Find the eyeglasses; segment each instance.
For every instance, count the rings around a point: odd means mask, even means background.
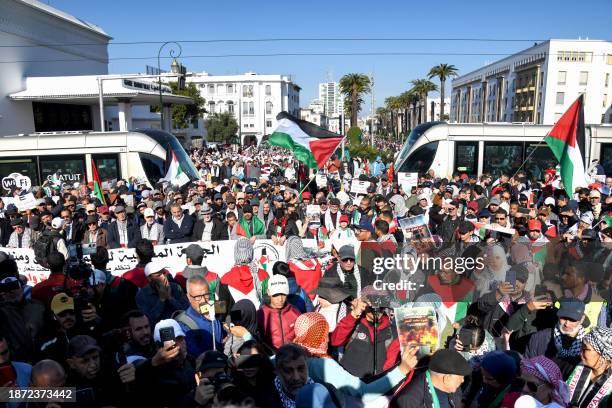
[[[601,198],[599,197],[590,197],[589,200],[595,200]]]
[[[351,258],[344,258],[346,259],[342,259],[342,262],[346,263],[349,262],[355,262],[355,260]]]
[[[210,293],[204,293],[206,294],[199,295],[195,295],[188,294],[190,295],[188,296],[197,301],[206,300],[210,299]]]
[[[503,217],[496,217],[495,220],[500,221],[500,220],[504,220],[507,218]]]

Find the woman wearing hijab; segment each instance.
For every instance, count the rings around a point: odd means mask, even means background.
[[[229,333],[225,340],[224,353],[229,357],[237,353],[244,343],[258,337],[257,318],[257,312],[253,303],[247,299],[242,299],[235,303],[230,312],[232,326],[225,327],[226,332]],[[240,331],[232,330],[237,326],[244,328],[247,332],[243,332],[242,329],[237,329]]]
[[[578,364],[567,381],[569,387],[570,399],[570,406],[581,408],[592,407],[602,407],[609,406],[612,389],[612,328],[606,328],[594,327],[583,339],[581,354],[581,364]]]
[[[548,408],[562,408],[567,407],[569,400],[569,393],[567,385],[563,382],[562,373],[556,363],[544,356],[537,356],[530,359],[523,359],[521,362],[521,378],[524,382],[524,386],[520,393],[522,396],[513,403],[514,397],[519,396],[519,393],[514,393],[505,399],[501,407],[516,407],[527,406],[529,400],[533,406],[540,406]]]
[[[260,268],[258,264],[254,259],[254,252],[252,243],[249,239],[242,237],[236,241],[234,249],[235,266],[222,276],[219,287],[219,301],[225,301],[227,310],[231,310],[234,304],[243,299],[249,299],[257,309],[260,306],[266,293],[267,281],[269,277],[266,271]]]
[[[347,406],[361,405],[374,400],[384,395],[397,385],[408,377],[408,382],[412,375],[413,370],[417,363],[416,354],[417,348],[408,349],[403,353],[401,363],[396,367],[374,381],[366,384],[356,377],[347,372],[340,364],[328,355],[329,329],[327,321],[321,314],[313,312],[303,314],[296,320],[294,328],[295,336],[294,342],[304,348],[309,353],[308,364],[309,377],[315,382],[331,384],[347,398]],[[350,398],[357,399],[351,403]]]
[[[505,281],[506,273],[510,268],[510,266],[507,261],[505,250],[500,244],[487,247],[484,258],[485,262],[485,268],[480,272],[475,272],[472,277],[476,286],[477,293],[481,295],[487,293],[496,288],[498,284]]]
[[[500,351],[494,351],[485,355],[481,363],[479,373],[482,379],[482,386],[476,394],[475,398],[465,405],[471,408],[476,407],[499,408],[507,394],[512,391],[511,387],[518,373],[518,362],[510,354]]]
[[[323,274],[319,261],[315,258],[309,257],[304,250],[301,238],[296,236],[292,236],[287,238],[285,245],[285,252],[288,265],[290,270],[295,278],[296,283],[308,294],[311,300],[316,296],[311,292],[318,287],[318,284]]]

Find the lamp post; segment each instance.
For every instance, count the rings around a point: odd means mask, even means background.
[[[180,44],[174,41],[170,41],[162,44],[159,49],[157,58],[158,64],[158,79],[159,89],[160,111],[160,127],[162,131],[164,128],[163,100],[162,91],[161,73],[160,60],[161,53],[164,47],[169,44],[172,44],[178,47],[178,53],[179,54],[175,55],[175,49],[171,47],[169,51],[170,57],[174,59],[171,64],[171,69],[172,73],[178,74],[180,69],[179,65],[176,60],[182,53],[182,48]]]

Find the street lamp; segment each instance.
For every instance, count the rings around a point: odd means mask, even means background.
[[[159,49],[157,58],[158,64],[158,73],[159,77],[158,81],[159,85],[160,112],[160,126],[162,131],[164,128],[163,99],[162,92],[161,69],[160,64],[160,56],[163,49],[166,45],[171,44],[175,45],[178,49],[178,53],[179,54],[175,55],[175,49],[171,47],[169,51],[170,57],[174,59],[171,64],[171,71],[176,74],[179,73],[180,67],[176,60],[182,53],[182,48],[180,44],[174,41],[170,41],[162,44]]]

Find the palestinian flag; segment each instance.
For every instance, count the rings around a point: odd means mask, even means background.
[[[268,139],[269,144],[286,148],[292,151],[296,159],[313,169],[321,169],[337,148],[345,137],[334,133],[306,121],[295,118],[286,112],[280,112],[277,116],[278,126]]]
[[[106,205],[105,198],[101,187],[101,183],[94,160],[92,158],[92,163],[93,185],[93,190],[94,194],[103,205]]]
[[[608,215],[606,215],[604,219],[604,221],[606,225],[606,227],[612,227],[612,216]]]
[[[178,160],[177,160],[175,152],[171,150],[172,157],[165,179],[169,181],[172,185],[177,185],[180,187],[189,182],[189,178],[184,172]]]
[[[584,140],[585,130],[583,108],[583,95],[581,95],[569,108],[561,117],[553,127],[545,138],[546,142],[559,162],[561,176],[565,190],[569,197],[573,197],[574,192],[577,187],[586,187],[588,184],[581,152],[581,147],[584,148]]]

